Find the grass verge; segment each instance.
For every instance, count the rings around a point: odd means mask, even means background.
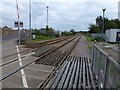
[[[29,41],[37,42],[45,40],[49,40],[57,38],[58,37],[53,36],[49,36],[39,35],[40,36],[36,36],[36,38]]]

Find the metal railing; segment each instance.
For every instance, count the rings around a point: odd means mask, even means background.
[[[106,53],[102,50],[95,44],[93,46],[93,56],[91,65],[96,78],[96,82],[98,86],[98,87],[103,88],[120,88],[120,64],[119,64]]]

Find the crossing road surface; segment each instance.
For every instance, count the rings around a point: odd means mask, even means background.
[[[18,72],[6,79],[2,82],[3,88],[5,87],[6,88],[11,88],[9,87],[14,88],[25,88],[25,84],[27,84],[27,87],[35,88],[39,86],[48,76],[53,70],[55,68],[52,66],[43,65],[37,64],[31,64],[31,65],[25,68],[24,71],[25,75],[23,75],[21,71]],[[25,80],[26,78],[26,82],[24,82]]]
[[[13,59],[17,57],[17,55],[13,57],[5,58],[4,57],[8,56],[17,52],[16,49],[16,42],[17,38],[13,38],[15,39],[6,40],[2,42],[2,62],[9,61],[7,60]],[[3,60],[3,58],[4,58],[4,59]]]
[[[56,67],[44,65],[38,64],[34,64],[34,63],[30,65],[23,69],[22,69],[13,75],[8,78],[7,78],[3,81],[2,82],[2,87],[5,88],[21,88],[19,87],[23,88],[32,87],[30,88],[38,87],[47,77],[53,70]],[[19,61],[11,63],[11,64],[3,66],[2,69],[2,76],[9,74],[7,73],[11,71],[12,71],[17,67],[19,67],[23,65],[23,64],[27,64],[28,62],[36,60],[39,57],[29,56],[23,59],[19,58],[19,55],[17,54],[13,56],[9,56],[18,52],[19,49],[19,51],[26,50],[26,48],[16,48],[17,44],[16,46],[16,40],[17,40],[15,37],[14,39],[6,40],[2,42],[2,63],[9,62],[7,61],[13,60],[18,57]],[[20,56],[21,58],[21,54],[20,52]],[[10,57],[7,57],[8,56]]]

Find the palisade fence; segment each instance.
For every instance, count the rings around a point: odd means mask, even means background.
[[[117,63],[116,60],[112,59],[111,57],[102,50],[95,44],[93,46],[93,56],[91,65],[96,78],[96,81],[98,82],[96,82],[99,87],[104,88],[120,88],[120,64]]]
[[[2,37],[13,36],[19,36],[19,31],[17,30],[2,30]],[[30,31],[28,30],[24,30],[27,37],[28,35],[29,37]],[[21,31],[22,33],[22,30]]]

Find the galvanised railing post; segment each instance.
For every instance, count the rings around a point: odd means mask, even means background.
[[[107,60],[105,66],[104,77],[103,84],[103,88],[108,88],[108,81],[109,77],[110,65],[110,61],[107,57]]]
[[[97,73],[98,75],[98,52],[99,50],[96,46],[95,56],[95,60],[96,58],[95,63],[95,68],[94,71],[95,69],[96,78],[98,78]]]
[[[100,56],[99,61],[100,59],[98,66],[98,82],[100,86],[100,77],[101,73],[100,75],[101,67],[102,63],[101,65],[102,61],[101,58],[102,60],[102,54],[99,50]]]
[[[93,44],[92,53],[92,57],[91,66],[93,70],[94,64],[95,56],[94,58],[95,54],[94,56],[95,48],[95,46]]]
[[[94,46],[94,57],[93,68],[95,75],[96,73],[95,71],[96,67],[95,69],[96,65],[96,54],[97,48],[98,47]]]

